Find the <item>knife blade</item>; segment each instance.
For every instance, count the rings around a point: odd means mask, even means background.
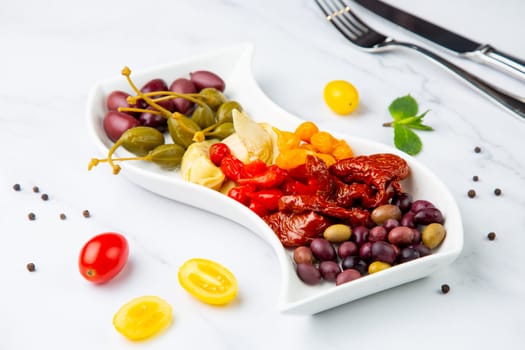
[[[479,62],[486,63],[514,76],[525,80],[525,61],[505,53],[487,44],[482,44],[467,38],[442,27],[379,0],[353,0],[357,3],[372,12],[396,24],[461,56]]]

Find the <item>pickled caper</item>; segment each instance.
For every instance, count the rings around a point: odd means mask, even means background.
[[[214,88],[205,88],[199,92],[199,98],[204,102],[214,111],[216,111],[226,100],[225,96],[218,90]]]
[[[172,117],[168,119],[168,128],[170,135],[175,143],[180,145],[186,148],[194,142],[193,139],[195,133],[202,129],[194,121],[180,113],[175,112]]]
[[[161,167],[165,169],[170,170],[174,169],[180,165],[183,156],[186,150],[181,146],[177,144],[165,144],[157,147],[150,152],[143,160],[149,160],[155,163]]]
[[[208,105],[204,104],[203,105],[197,106],[193,112],[191,118],[201,129],[207,128],[215,123],[215,114],[211,108]]]
[[[243,110],[241,105],[236,101],[232,100],[225,102],[221,104],[217,111],[216,116],[217,122],[221,123],[224,122],[231,122],[233,121],[232,112],[234,109],[241,111]]]
[[[235,132],[234,126],[232,122],[226,122],[221,124],[216,127],[211,131],[207,133],[206,134],[206,138],[210,139],[211,138],[215,138],[221,140],[229,136]]]

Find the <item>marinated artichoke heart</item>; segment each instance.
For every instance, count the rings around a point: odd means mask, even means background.
[[[233,109],[232,114],[235,133],[221,141],[230,148],[233,155],[243,162],[246,163],[259,159],[268,164],[273,163],[274,157],[274,144],[270,129],[254,121],[246,114],[235,109]]]
[[[216,190],[220,189],[225,179],[225,176],[219,167],[215,166],[211,161],[209,157],[209,149],[211,145],[217,142],[217,140],[208,140],[200,142],[194,143],[190,145],[184,154],[181,164],[181,173],[184,180],[204,186]]]

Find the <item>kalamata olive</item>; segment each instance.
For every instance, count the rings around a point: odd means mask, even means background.
[[[371,259],[372,255],[372,249],[371,251],[372,246],[372,242],[364,242],[360,247],[359,251],[359,255],[363,260],[367,260]]]
[[[403,213],[407,212],[411,209],[412,201],[412,196],[407,193],[403,193],[399,195],[394,199],[393,204],[397,205]]]
[[[297,264],[297,269],[296,267],[297,274],[300,279],[307,284],[312,285],[314,285],[320,283],[321,279],[321,275],[320,271],[313,265],[311,264],[299,263],[301,264]]]
[[[388,232],[392,229],[399,226],[399,221],[395,219],[387,219],[383,225],[383,226],[386,230]]]
[[[123,91],[121,91],[117,90],[110,93],[107,98],[107,107],[109,111],[118,111],[119,106],[120,107],[127,108],[132,107],[136,107],[135,105],[131,106],[127,101],[127,98],[131,95]],[[129,114],[133,116],[137,116],[137,114],[135,113],[130,112],[126,112],[124,113]]]
[[[395,205],[391,204],[386,204],[378,207],[373,210],[370,217],[374,223],[378,225],[382,225],[385,221],[389,219],[393,219],[400,220],[401,218],[401,211],[399,207]]]
[[[368,268],[368,273],[371,274],[384,270],[391,267],[391,264],[381,261],[375,261],[371,263]]]
[[[352,240],[355,241],[358,246],[362,245],[364,243],[368,240],[368,236],[369,232],[368,228],[364,226],[358,226],[353,229],[353,233],[351,237]]]
[[[393,244],[390,244],[394,251],[394,253],[397,259],[397,257],[398,257],[400,253],[400,249],[397,245]]]
[[[139,126],[140,122],[129,114],[119,112],[115,111],[109,111],[104,117],[103,122],[103,126],[106,133],[109,138],[114,142],[116,142],[126,130]]]
[[[301,246],[294,249],[293,256],[294,262],[297,264],[303,263],[308,264],[313,264],[314,260],[314,257],[312,252],[310,248],[305,246]]]
[[[386,239],[387,233],[387,229],[383,226],[377,226],[373,227],[369,230],[368,241],[371,242],[381,241]]]
[[[221,78],[216,74],[212,72],[204,70],[201,70],[190,73],[190,79],[195,85],[198,91],[209,87],[214,88],[220,91],[220,92],[224,92],[225,88],[225,84],[222,78]]]
[[[372,243],[371,248],[371,256],[373,260],[378,260],[386,263],[391,264],[395,261],[396,257],[396,253],[392,245],[387,242],[383,241],[380,241]]]
[[[157,78],[149,81],[145,84],[144,84],[140,90],[144,94],[152,92],[161,91],[166,91],[168,90],[166,82],[162,79]]]
[[[410,211],[414,213],[416,213],[422,209],[427,208],[435,208],[434,204],[426,200],[417,200],[412,203]]]
[[[421,242],[421,232],[416,228],[412,228],[414,234],[413,239],[413,244],[416,244]]]
[[[333,261],[322,261],[319,265],[319,270],[324,280],[331,281],[331,282],[335,281],[337,276],[341,271],[341,269],[337,263]]]
[[[310,248],[312,252],[317,259],[321,261],[330,261],[336,259],[336,254],[335,249],[330,242],[323,238],[314,238],[310,244]]]
[[[343,259],[347,257],[347,256],[356,255],[358,254],[358,248],[356,243],[352,241],[347,241],[342,243],[341,243],[338,248],[338,254],[341,259]]]
[[[361,277],[361,273],[357,270],[353,269],[347,269],[338,274],[336,278],[336,285],[339,285],[352,281]]]
[[[440,245],[444,239],[446,234],[446,231],[442,224],[436,223],[431,223],[423,229],[422,234],[422,241],[425,246],[430,249],[433,249]]]
[[[172,82],[168,90],[178,93],[183,94],[188,94],[197,93],[197,89],[194,83],[190,80],[186,78],[179,78]],[[175,107],[175,110],[183,114],[187,114],[190,110],[193,107],[194,103],[184,98],[176,98],[172,101]]]
[[[362,275],[366,274],[368,269],[368,263],[360,258],[360,257],[351,255],[347,257],[342,260],[341,265],[343,270],[351,269],[355,269],[359,271]]]
[[[402,226],[410,227],[414,228],[415,227],[414,218],[415,214],[413,212],[409,211],[410,212],[405,213],[401,219],[400,224]]]
[[[167,119],[163,117],[160,115],[148,112],[144,112],[140,114],[139,120],[141,125],[143,126],[147,126],[155,128],[162,132],[166,130],[167,128]],[[150,110],[155,110],[151,107],[148,107],[145,109]]]
[[[418,251],[420,257],[426,256],[432,254],[432,251],[422,243],[418,243],[410,246],[411,247]]]
[[[398,258],[401,263],[416,259],[420,257],[420,253],[415,248],[411,247],[406,247],[401,250]]]
[[[442,224],[444,223],[444,219],[442,214],[440,210],[436,208],[426,208],[419,210],[414,216],[414,222],[417,224],[427,225],[433,223],[437,223]]]
[[[352,233],[350,226],[343,224],[334,224],[329,226],[325,229],[323,233],[323,237],[330,242],[334,243],[338,243],[346,241],[349,239]]]
[[[388,241],[393,244],[400,246],[406,246],[414,243],[414,233],[413,228],[408,227],[404,226],[398,226],[390,231],[388,234]]]

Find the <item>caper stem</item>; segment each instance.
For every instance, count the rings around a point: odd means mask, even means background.
[[[198,94],[183,94],[171,91],[157,91],[153,92],[150,92],[142,95],[150,97],[155,96],[163,95],[164,96],[152,100],[156,102],[161,101],[162,101],[174,98],[183,98],[200,105],[201,106],[206,105],[206,103],[194,97],[201,96]],[[135,98],[139,97],[140,99],[140,96],[135,97]]]
[[[195,133],[192,140],[196,142],[199,142],[204,141],[206,136],[207,136],[208,132],[212,131],[214,129],[221,124],[220,122],[211,125],[204,129],[196,132]]]
[[[151,106],[155,108],[160,112],[167,118],[171,117],[171,112],[159,105],[148,96],[147,96],[141,92],[133,82],[130,76],[131,72],[131,70],[127,66],[123,68],[121,73],[125,76],[132,89],[134,90],[136,94],[142,98]]]
[[[145,113],[149,113],[157,115],[162,115],[162,113],[158,111],[131,107],[118,107],[118,112],[134,112]]]
[[[107,160],[113,170],[113,174],[117,175],[120,171],[120,166],[113,163],[112,156],[116,149],[122,144],[123,140],[121,136],[113,145],[110,149],[108,153]]]
[[[148,154],[148,155],[141,157],[130,157],[112,158],[112,160],[113,162],[118,161],[124,161],[139,160],[152,161],[152,159],[151,155]],[[97,163],[93,165],[98,165],[98,163],[107,162],[111,161],[107,158],[103,159],[95,159],[95,158],[91,160],[90,165],[93,163]]]

